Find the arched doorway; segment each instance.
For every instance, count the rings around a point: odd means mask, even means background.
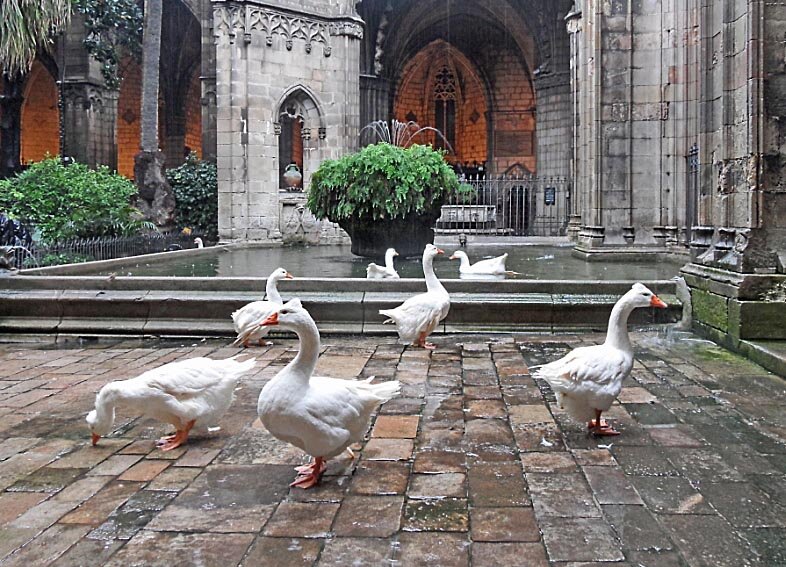
[[[36,61],[31,69],[26,85],[21,116],[21,164],[27,164],[42,160],[48,155],[53,156],[58,155],[60,150],[58,94],[55,80],[44,65]]]

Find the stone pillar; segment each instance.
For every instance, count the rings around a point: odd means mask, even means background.
[[[3,89],[0,93],[0,179],[13,175],[19,167],[21,140],[21,110],[24,99],[22,93],[24,83],[22,80],[10,81],[5,78],[0,78]]]
[[[114,169],[117,163],[117,153],[115,133],[118,92],[90,82],[71,81],[67,80],[63,86],[65,140],[62,155],[93,167],[104,165]]]
[[[362,128],[374,121],[379,120],[389,120],[391,111],[390,106],[390,82],[387,78],[370,75],[360,75],[360,127]]]
[[[216,115],[217,111],[216,100],[216,48],[213,30],[213,9],[211,0],[200,0],[201,12],[200,18],[201,24],[201,68],[200,66],[202,121],[202,160],[216,163]]]
[[[786,71],[782,64],[782,38],[786,32],[785,1],[768,3],[750,0],[735,15],[713,4],[704,8],[702,42],[712,56],[702,62],[703,98],[718,101],[712,108],[704,107],[700,142],[703,177],[700,195],[699,221],[704,225],[694,227],[691,245],[691,263],[683,268],[683,275],[691,289],[694,330],[730,348],[756,357],[762,351],[757,341],[786,339],[786,274],[786,152],[780,142],[786,134],[786,113],[781,85],[786,84]],[[773,357],[763,356],[756,360],[775,371],[786,372],[786,368],[778,367]],[[746,108],[746,120],[738,120],[735,113]],[[736,38],[743,38],[745,49],[735,49]]]
[[[325,159],[336,158],[357,147],[359,115],[359,49],[363,31],[362,20],[344,4],[333,3],[318,14],[304,13],[301,2],[290,0],[271,5],[252,2],[214,3],[213,31],[216,42],[217,159],[219,192],[219,234],[222,241],[241,240],[281,241],[281,208],[279,204],[279,118],[291,104],[294,114],[303,119],[303,181],[306,188],[316,166]]]
[[[182,112],[184,108],[179,108],[172,111],[170,109],[165,118],[165,135],[164,146],[166,150],[165,163],[167,168],[172,168],[181,165],[184,161],[185,138],[186,132],[186,116]]]
[[[574,212],[594,236],[586,242],[600,243],[597,250],[582,250],[592,254],[621,253],[656,253],[662,240],[655,228],[677,224],[675,196],[678,187],[677,174],[683,175],[679,184],[684,184],[684,156],[675,157],[678,147],[685,146],[685,89],[677,82],[685,80],[685,70],[669,64],[676,61],[673,51],[681,48],[692,37],[689,23],[683,18],[675,21],[674,10],[686,11],[682,5],[669,6],[661,2],[586,2],[583,13],[572,12],[565,20],[575,39],[572,49],[575,135],[574,176],[580,207]],[[675,169],[675,163],[680,163],[681,170]]]

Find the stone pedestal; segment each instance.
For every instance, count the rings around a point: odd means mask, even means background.
[[[579,238],[579,234],[581,230],[581,215],[577,214],[569,214],[569,219],[567,231],[569,239],[574,242],[578,242]]]
[[[585,248],[596,248],[602,246],[605,238],[605,228],[601,226],[583,226],[580,230],[578,236],[578,241],[579,245]]]
[[[701,334],[731,349],[739,350],[741,340],[786,340],[786,274],[762,274],[742,273],[690,263],[682,269],[682,273],[691,290],[693,310],[694,329]]]

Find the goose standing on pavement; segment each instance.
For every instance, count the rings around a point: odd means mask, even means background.
[[[426,341],[427,337],[435,330],[440,321],[446,317],[450,308],[450,296],[435,274],[433,268],[433,259],[444,252],[432,244],[427,244],[423,253],[422,262],[425,277],[427,292],[412,297],[396,308],[378,311],[380,314],[390,318],[384,323],[395,323],[400,339],[404,342],[429,349],[437,348],[434,344]]]
[[[278,326],[296,333],[300,341],[298,354],[292,361],[264,386],[259,396],[257,411],[262,423],[272,435],[303,450],[314,458],[310,464],[296,468],[299,474],[291,485],[306,489],[317,484],[326,467],[326,461],[348,449],[351,444],[362,439],[368,427],[372,412],[381,404],[399,394],[399,381],[391,381],[372,384],[373,377],[363,380],[348,380],[313,375],[320,351],[320,337],[316,324],[297,298],[279,308],[259,324],[266,327]]]
[[[630,342],[627,326],[628,317],[634,309],[642,307],[664,308],[668,306],[643,284],[637,283],[617,301],[610,316],[606,338],[603,344],[577,348],[558,360],[536,367],[533,376],[547,381],[556,394],[557,402],[575,418],[587,422],[589,431],[600,436],[616,435],[620,433],[600,418],[603,411],[608,410],[622,389],[623,380],[630,374],[633,364],[633,348]]]
[[[86,420],[92,432],[92,444],[96,445],[100,438],[111,432],[114,424],[116,408],[124,408],[175,426],[176,434],[160,438],[157,445],[166,452],[186,442],[192,427],[205,428],[215,425],[226,412],[231,404],[235,388],[241,376],[254,368],[256,359],[249,359],[239,363],[235,357],[221,360],[198,357],[169,363],[127,380],[111,382],[102,387],[96,397],[95,409],[88,413]]]

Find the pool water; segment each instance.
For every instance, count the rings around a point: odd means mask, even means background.
[[[296,277],[365,278],[369,259],[352,256],[349,246],[315,246],[311,247],[278,247],[274,248],[252,247],[217,247],[201,255],[179,256],[175,254],[170,262],[140,262],[110,269],[102,273],[114,272],[118,275],[143,276],[217,277],[265,277],[278,267],[283,267]],[[588,262],[571,255],[572,245],[484,245],[465,247],[471,262],[508,253],[507,269],[521,273],[507,278],[550,280],[554,279],[581,280],[640,280],[667,279],[677,275],[682,264],[671,261]],[[447,260],[455,247],[443,247],[446,255],[437,257],[434,263],[435,271],[439,277],[446,279],[459,279],[459,261]],[[395,265],[401,278],[423,278],[420,258],[402,259],[396,258]],[[380,265],[384,264],[384,258],[373,260]]]

